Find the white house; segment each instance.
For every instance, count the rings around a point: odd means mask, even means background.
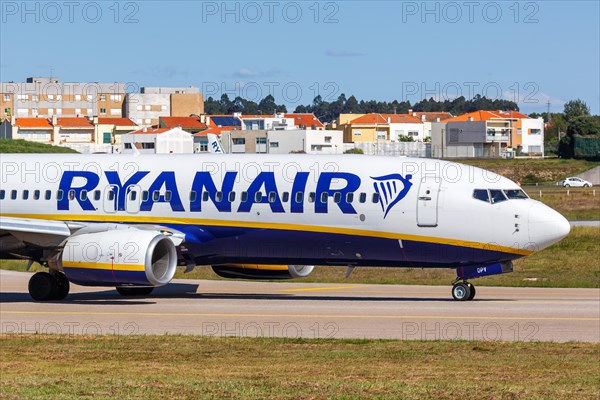
[[[288,154],[292,152],[304,152],[310,154],[339,154],[343,153],[343,131],[339,130],[318,130],[298,130],[268,131],[268,153],[275,154]]]
[[[521,135],[521,141],[522,151],[531,155],[544,153],[544,122],[542,117],[536,119],[532,118],[524,118],[520,120],[521,126],[517,133]]]
[[[165,154],[174,153],[178,154],[193,153],[194,143],[192,135],[180,128],[145,128],[126,134],[122,135],[123,153],[133,153],[133,145],[142,153],[160,153]]]

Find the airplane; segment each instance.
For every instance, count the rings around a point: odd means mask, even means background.
[[[149,295],[155,287],[170,283],[179,264],[188,270],[207,265],[223,277],[250,279],[290,279],[308,276],[315,266],[347,266],[347,277],[356,267],[441,268],[457,270],[450,294],[457,301],[473,300],[476,290],[471,279],[513,271],[513,261],[555,244],[570,232],[569,223],[562,215],[530,197],[513,181],[482,169],[453,162],[425,158],[369,157],[361,155],[139,154],[132,155],[107,155],[3,154],[0,158],[0,259],[24,259],[47,266],[50,270],[32,275],[27,289],[35,301],[64,300],[71,284],[114,287],[123,295]]]

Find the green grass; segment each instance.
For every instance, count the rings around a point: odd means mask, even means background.
[[[559,287],[571,287],[600,288],[600,261],[598,257],[600,238],[600,230],[592,227],[575,227],[567,237],[560,242],[536,254],[517,260],[514,265],[515,272],[473,280],[476,285],[489,286]],[[294,282],[373,284],[403,284],[448,285],[455,277],[455,271],[450,269],[392,268],[357,268],[349,279],[345,279],[346,267],[317,267],[310,277],[294,280]],[[221,279],[209,267],[198,267],[192,272],[184,275],[183,268],[178,268],[175,278],[204,279]],[[0,260],[0,268],[24,271],[26,262],[21,261]],[[35,263],[33,271],[44,270]]]
[[[78,153],[77,151],[64,147],[55,146],[48,144],[33,142],[22,140],[0,139],[0,153]]]
[[[554,188],[544,188],[538,189],[531,187],[525,190],[531,198],[542,202],[559,212],[569,220],[600,220],[600,188],[572,188],[568,189],[560,187]]]
[[[598,399],[600,392],[600,345],[577,343],[560,344],[539,342],[521,343],[448,341],[342,340],[248,338],[216,338],[192,336],[155,336],[133,337],[105,336],[19,336],[5,335],[0,338],[0,398],[5,399],[231,399],[448,399]]]
[[[518,181],[523,185],[539,183],[553,184],[569,176],[575,176],[592,168],[600,165],[600,161],[592,161],[568,159],[560,159],[558,158],[548,159],[483,159],[467,158],[469,159],[453,159],[449,160],[493,171],[514,181]]]

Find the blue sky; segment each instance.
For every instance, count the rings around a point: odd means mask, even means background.
[[[233,99],[237,94],[255,101],[270,93],[293,109],[297,104],[309,104],[317,93],[329,101],[344,93],[362,99],[417,101],[425,97],[452,98],[459,94],[469,97],[475,93],[517,101],[524,112],[545,111],[549,100],[551,111],[561,111],[565,101],[582,98],[595,114],[600,114],[600,1],[460,1],[456,2],[386,1],[258,1],[254,2],[190,1],[117,1],[27,2],[1,0],[0,80],[22,82],[27,76],[49,76],[50,70],[63,81],[129,82],[131,91],[140,86],[198,86],[207,95],[218,97],[224,90]]]

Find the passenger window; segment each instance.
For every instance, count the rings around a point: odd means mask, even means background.
[[[362,192],[364,193],[360,193],[359,198],[359,202],[361,203],[365,203],[366,201],[366,193]]]
[[[51,200],[52,195],[52,191],[50,190],[46,190],[45,195],[45,199],[47,200]]]
[[[160,192],[157,190],[153,192],[153,201],[157,202],[158,201],[160,200]]]
[[[528,197],[524,191],[520,189],[512,189],[508,190],[504,190],[505,195],[510,199],[527,199]]]
[[[68,197],[69,201],[71,201],[75,199],[75,190],[72,189],[68,191]]]
[[[29,190],[24,190],[22,194],[22,198],[23,200],[27,200],[29,197]]]
[[[64,194],[63,190],[59,189],[57,192],[57,197],[56,197],[58,201],[61,201],[63,198],[63,194]]]
[[[352,192],[350,192],[346,194],[346,202],[348,203],[352,203],[354,198],[354,193]]]
[[[325,193],[325,192],[321,194],[321,200],[320,198],[321,203],[327,203],[328,199],[328,193]]]
[[[142,201],[147,201],[149,198],[149,192],[147,191],[143,191],[142,194]]]
[[[248,201],[248,195],[246,191],[242,191],[244,192],[241,192],[241,202],[245,203],[246,202]]]
[[[166,190],[168,191],[165,191],[165,196],[164,194],[165,202],[167,202],[171,201],[172,196],[172,192],[170,190]]]
[[[40,198],[40,190],[35,190],[33,196],[34,200],[39,200]]]
[[[135,201],[137,197],[137,191],[133,190],[131,192],[130,190],[129,197],[130,201]]]
[[[341,192],[336,192],[333,197],[334,203],[340,203],[342,195]]]
[[[475,189],[473,192],[473,198],[479,200],[489,203],[489,195],[487,189]]]
[[[209,199],[209,193],[208,191],[204,191],[202,196],[202,200],[205,202],[207,202]]]
[[[262,192],[257,192],[255,193],[254,202],[258,203],[261,202],[262,202],[263,194]]]
[[[194,202],[196,201],[196,197],[197,195],[196,191],[191,191],[189,196],[190,202]]]
[[[95,190],[94,193],[94,200],[96,200],[96,201],[100,200],[101,194],[100,190]]]
[[[218,202],[222,202],[223,198],[223,193],[221,191],[217,191],[215,195],[215,201]]]
[[[309,195],[308,200],[310,203],[314,203],[316,195],[315,196],[315,192],[310,192]]]
[[[268,202],[271,203],[275,203],[277,198],[277,193],[273,191],[274,192],[269,192],[268,198]]]
[[[0,190],[0,200],[4,200],[5,196],[5,190]]]
[[[301,203],[303,199],[303,192],[296,192],[295,198],[295,202],[297,203]]]
[[[232,191],[233,192],[229,192],[228,197],[229,202],[234,202],[236,198],[236,193]]]
[[[17,196],[17,192],[16,190],[12,190],[11,193],[11,198],[12,200],[16,200]]]
[[[81,190],[80,195],[80,200],[82,201],[86,201],[88,196],[87,195],[87,190]]]
[[[379,193],[373,193],[372,198],[372,202],[374,203],[378,203],[380,201],[380,197]]]
[[[491,189],[490,191],[490,195],[492,204],[501,203],[499,202],[506,201],[507,199],[504,194],[501,190],[495,190]]]
[[[115,197],[115,193],[112,189],[107,192],[107,197],[108,201],[113,201]]]
[[[283,192],[282,196],[282,200],[285,204],[286,203],[289,201],[289,192]]]

